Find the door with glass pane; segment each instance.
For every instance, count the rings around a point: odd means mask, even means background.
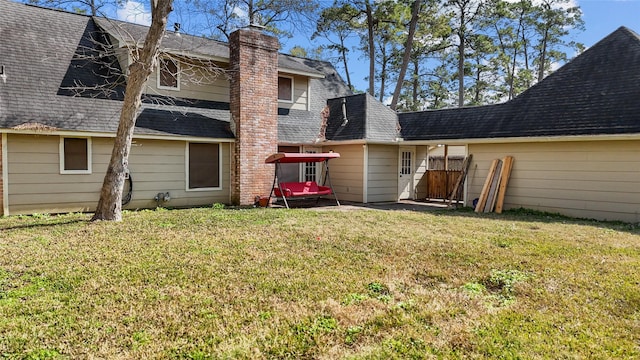
[[[414,175],[414,167],[415,147],[399,147],[399,159],[398,163],[399,167],[398,188],[398,199],[413,199],[414,187],[413,181]]]

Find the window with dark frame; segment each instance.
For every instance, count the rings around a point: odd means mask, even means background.
[[[159,63],[159,87],[166,88],[178,89],[178,74],[179,70],[178,67],[178,63],[174,59],[166,58],[160,58]]]
[[[293,79],[286,77],[278,77],[278,100],[285,101],[293,101]]]
[[[86,171],[89,169],[88,148],[88,139],[84,138],[64,138],[63,142],[64,144],[64,171]]]
[[[189,143],[189,183],[188,185],[189,189],[214,188],[220,187],[220,167],[219,160],[220,148],[219,144],[207,143]]]

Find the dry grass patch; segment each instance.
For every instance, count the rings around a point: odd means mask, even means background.
[[[123,223],[89,223],[87,215],[12,217],[0,219],[0,357],[12,359],[99,358],[131,359],[146,358],[193,359],[238,358],[341,358],[364,359],[409,358],[632,358],[640,356],[640,231],[633,225],[572,220],[540,214],[511,213],[504,216],[484,216],[466,212],[353,211],[347,212],[271,209],[194,209],[127,212]]]

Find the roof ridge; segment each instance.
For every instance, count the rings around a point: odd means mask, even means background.
[[[30,3],[17,3],[13,1],[7,1],[15,4],[19,4],[24,5],[30,7],[57,12],[64,13],[71,15],[75,15],[85,17],[92,17],[92,15],[88,14],[84,14],[64,9],[54,8],[43,6],[38,4]]]

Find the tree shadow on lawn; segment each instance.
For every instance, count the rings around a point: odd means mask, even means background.
[[[50,221],[56,219],[60,219],[54,215],[49,219],[44,220],[50,222],[44,223],[45,222],[39,223],[31,223],[25,224],[9,225],[4,227],[0,227],[0,232],[5,231],[23,229],[37,228],[41,228],[54,227],[60,225],[64,225],[78,223],[82,222],[89,223],[89,220],[85,219],[71,219],[64,221]]]

